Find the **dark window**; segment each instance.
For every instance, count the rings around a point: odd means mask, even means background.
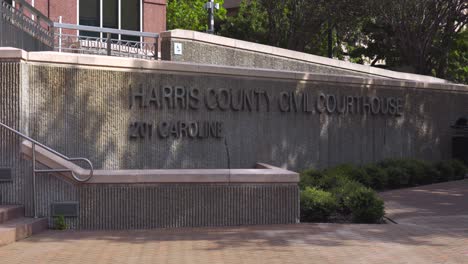
[[[118,29],[118,0],[103,0],[103,27],[108,28],[113,28]],[[119,37],[115,34],[112,34],[111,38],[113,39],[117,39]]]
[[[79,24],[82,25],[100,27],[100,12],[99,1],[93,0],[80,0],[79,3]],[[95,32],[81,31],[79,35],[86,36],[99,37],[99,33]]]
[[[121,0],[121,29],[127,30],[140,31],[140,0]],[[139,37],[135,36],[122,36],[122,39],[140,41]]]

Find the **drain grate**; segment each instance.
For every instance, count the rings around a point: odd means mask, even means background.
[[[78,202],[54,202],[56,203],[52,203],[52,216],[56,217],[57,216],[63,215],[65,217],[77,217],[78,215],[79,206]]]
[[[12,169],[10,168],[0,168],[0,182],[7,182],[12,181]]]

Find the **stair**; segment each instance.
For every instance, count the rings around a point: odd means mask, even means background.
[[[25,238],[38,233],[48,228],[47,218],[37,218],[39,219],[29,218],[24,216],[24,207],[16,205],[0,205],[0,246],[6,245]]]

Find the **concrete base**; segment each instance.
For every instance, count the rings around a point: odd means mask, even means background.
[[[135,229],[158,228],[191,227],[226,226],[269,224],[293,224],[299,222],[299,192],[297,184],[172,184],[150,185],[87,185],[79,187],[79,196],[80,212],[75,225],[77,229]]]
[[[6,245],[14,242],[20,240],[24,239],[34,234],[36,234],[46,229],[47,229],[47,218],[40,218],[36,219],[32,218],[28,218],[19,215],[24,215],[24,207],[20,206],[0,206],[0,246]]]

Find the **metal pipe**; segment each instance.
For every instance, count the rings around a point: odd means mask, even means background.
[[[159,37],[159,34],[157,33],[142,32],[129,30],[121,30],[110,28],[89,26],[77,25],[65,23],[59,23],[55,22],[53,23],[54,27],[59,28],[77,30],[85,31],[100,32],[106,33],[117,34],[133,36],[149,37],[150,38]]]
[[[78,178],[73,171],[70,171],[74,179],[80,182],[85,182],[89,180],[93,175],[94,173],[94,169],[92,164],[91,161],[85,158],[70,158],[50,148],[31,138],[12,128],[0,122],[0,126],[31,142],[33,147],[33,166],[35,171],[35,146],[37,145],[51,153],[64,159],[71,162],[76,161],[82,161],[87,162],[90,168],[90,173],[87,178],[83,179]]]
[[[32,146],[32,150],[33,168],[32,181],[33,181],[32,185],[32,189],[33,209],[34,218],[38,218],[37,214],[36,203],[36,157],[35,144],[33,141]]]
[[[158,42],[159,38],[157,37],[155,37],[154,50],[154,59],[157,60],[158,60],[158,56],[159,50]]]
[[[62,28],[59,28],[58,44],[59,46],[59,52],[62,52]],[[59,16],[59,23],[62,23],[62,16]]]

